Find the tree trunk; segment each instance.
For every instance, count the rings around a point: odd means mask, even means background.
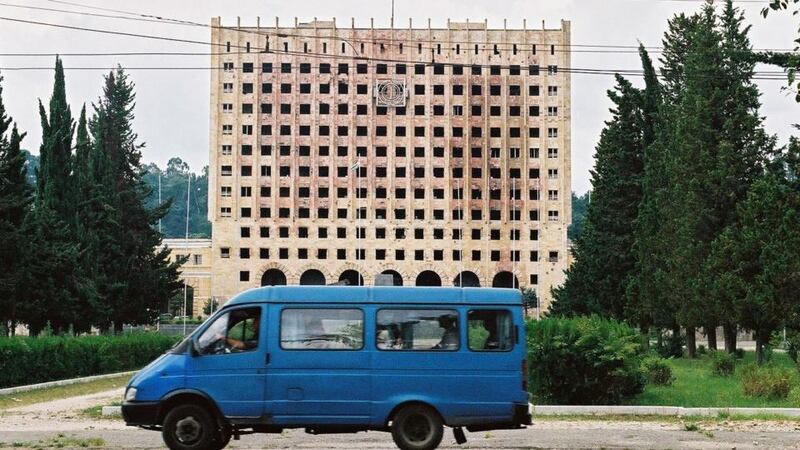
[[[650,327],[647,325],[642,325],[640,328],[641,332],[644,335],[645,339],[644,338],[645,345],[645,351],[649,351],[650,347]]]
[[[710,325],[704,328],[706,333],[708,344],[708,350],[717,350],[717,330],[716,325]]]
[[[119,324],[118,322],[115,322],[113,323],[114,335],[117,335],[122,334],[123,328],[123,324],[120,320]]]
[[[727,324],[723,324],[723,335],[725,347],[725,351],[729,353],[735,353],[736,351],[737,330],[735,325]]]
[[[755,337],[756,341],[755,357],[757,365],[759,366],[763,365],[764,359],[764,348],[765,340],[757,332]]]
[[[690,360],[696,358],[696,328],[693,326],[686,326],[686,338],[687,356]]]

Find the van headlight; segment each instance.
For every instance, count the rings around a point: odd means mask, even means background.
[[[124,397],[124,401],[133,401],[136,399],[137,389],[134,387],[128,387],[126,390]]]

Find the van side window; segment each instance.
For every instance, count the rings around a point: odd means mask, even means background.
[[[259,331],[261,316],[261,309],[256,307],[233,310],[218,317],[198,338],[198,351],[202,355],[245,352],[254,350],[258,347]]]
[[[280,344],[282,349],[293,350],[357,350],[362,349],[364,340],[363,311],[356,309],[284,309],[281,313]]]
[[[473,310],[468,313],[469,336],[468,341],[469,349],[473,351],[507,351],[512,349],[514,344],[514,334],[512,317],[510,312],[506,310]]]
[[[404,309],[383,309],[377,312],[376,343],[379,350],[440,350],[451,351],[458,350],[460,341],[459,336],[458,315],[456,310],[436,310],[420,309],[416,310]]]

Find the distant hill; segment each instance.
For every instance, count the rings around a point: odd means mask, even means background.
[[[159,195],[159,174],[161,179],[161,198],[164,203],[171,199],[172,203],[170,211],[161,221],[161,230],[167,238],[184,238],[186,231],[186,214],[188,181],[191,176],[191,194],[189,200],[189,236],[196,238],[211,238],[211,225],[207,218],[208,210],[208,166],[204,167],[199,175],[190,171],[188,164],[176,157],[169,160],[166,168],[162,170],[156,164],[152,163],[145,166],[147,172],[143,178],[153,190],[147,205],[154,208],[158,203]]]
[[[156,164],[152,163],[145,166],[147,173],[143,178],[153,190],[148,202],[148,207],[155,207],[158,203],[159,195],[158,191],[159,173],[161,177],[161,197],[163,202],[172,199],[173,203],[168,214],[162,219],[161,224],[162,233],[168,238],[185,238],[186,226],[186,207],[188,179],[192,176],[192,194],[190,200],[189,223],[189,236],[196,238],[211,238],[211,226],[207,219],[208,201],[208,180],[207,167],[204,167],[200,176],[190,171],[188,165],[179,158],[172,158],[168,163],[166,169],[162,170]],[[28,181],[32,186],[36,186],[36,175],[39,165],[39,157],[24,149],[27,160],[27,173]]]

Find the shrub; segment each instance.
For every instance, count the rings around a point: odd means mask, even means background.
[[[24,337],[0,338],[0,388],[10,387],[71,378],[138,369],[147,364],[175,344],[177,337],[150,333],[135,333],[116,336],[49,337]]]
[[[642,360],[641,366],[648,379],[649,383],[656,385],[663,385],[667,386],[672,384],[674,380],[672,369],[666,361],[665,359],[655,356],[648,356]]]
[[[563,318],[547,318],[537,321],[529,321],[527,325],[529,379],[531,393],[535,401],[543,403],[576,404],[616,404],[641,392],[645,383],[645,377],[639,366],[644,346],[641,336],[633,329],[625,324],[593,316],[569,319]]]
[[[669,334],[663,333],[660,342],[655,347],[656,352],[663,358],[678,358],[683,356],[684,337],[679,334]]]
[[[789,392],[787,399],[789,403],[790,403],[792,407],[800,407],[800,386],[794,386]]]
[[[747,396],[771,399],[783,399],[787,397],[794,383],[795,376],[792,370],[784,368],[771,366],[763,367],[759,367],[752,364],[743,367],[741,380],[743,391]]]
[[[735,354],[736,359],[743,359],[745,355],[745,353],[744,349],[740,348],[736,348],[734,351],[734,356]]]
[[[705,345],[699,345],[697,348],[697,355],[702,356],[707,354],[708,352],[708,350]]]
[[[717,376],[732,376],[735,370],[736,360],[735,355],[724,351],[715,351],[711,353],[711,361],[712,373]]]

